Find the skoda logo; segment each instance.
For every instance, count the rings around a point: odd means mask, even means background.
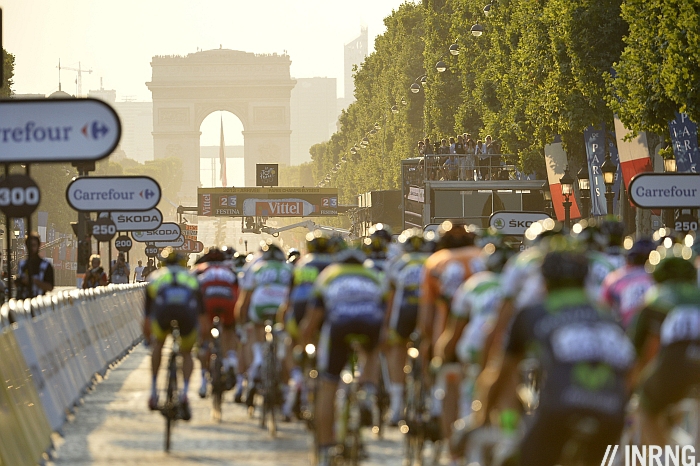
[[[505,226],[505,221],[501,218],[497,218],[494,222],[494,224],[495,228],[499,229],[499,230],[504,228]]]

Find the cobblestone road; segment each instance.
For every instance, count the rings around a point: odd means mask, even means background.
[[[61,465],[209,465],[228,464],[258,466],[263,465],[279,465],[298,466],[310,464],[308,453],[310,435],[302,423],[279,424],[278,437],[274,440],[258,427],[257,420],[250,420],[243,406],[233,404],[229,392],[224,405],[222,423],[215,423],[210,416],[211,400],[200,400],[195,392],[199,382],[198,371],[193,378],[190,394],[193,416],[189,423],[178,421],[173,432],[171,454],[163,453],[164,421],[161,414],[147,411],[147,400],[150,389],[149,350],[140,344],[84,398],[73,419],[65,425],[61,438],[56,441],[56,451],[50,464]],[[397,429],[389,429],[384,440],[372,438],[369,442],[370,459],[364,465],[401,465],[402,439]]]

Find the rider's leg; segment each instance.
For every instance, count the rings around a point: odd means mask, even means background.
[[[404,368],[406,361],[406,347],[402,340],[390,342],[385,351],[387,362],[390,381],[389,389],[390,401],[390,409],[392,413],[392,423],[395,423],[402,418],[404,383],[405,377]]]
[[[452,363],[443,365],[438,376],[439,380],[438,385],[443,392],[437,396],[442,396],[442,401],[441,426],[443,438],[448,439],[451,437],[453,423],[459,418],[460,402],[460,390],[462,379],[462,371],[461,364],[457,363]]]
[[[317,390],[315,410],[315,431],[318,447],[322,449],[330,447],[335,444],[334,429],[334,418],[336,390],[338,385],[337,380],[321,376]]]
[[[265,339],[264,328],[261,324],[256,324],[251,334],[252,338],[251,341],[252,361],[248,370],[248,377],[249,383],[253,383],[258,375],[258,373],[263,361],[263,348],[262,343]]]
[[[164,340],[157,339],[153,345],[153,348],[151,356],[151,371],[152,379],[151,396],[154,397],[157,395],[157,377],[161,362],[162,356],[162,349],[164,344]]]
[[[233,325],[224,325],[222,329],[222,351],[225,356],[223,362],[224,369],[227,370],[231,368],[235,370],[238,364],[238,358],[235,350],[236,350],[238,339]]]

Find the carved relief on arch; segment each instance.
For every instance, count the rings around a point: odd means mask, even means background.
[[[162,107],[158,109],[158,123],[165,125],[185,125],[189,123],[190,119],[190,115],[189,108],[185,107]]]

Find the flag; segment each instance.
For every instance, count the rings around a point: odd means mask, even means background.
[[[560,138],[558,135],[552,144],[545,145],[545,155],[548,179],[552,196],[552,201],[557,220],[563,221],[565,218],[565,214],[563,205],[564,199],[561,189],[560,179],[564,175],[564,171],[567,166],[567,157]],[[581,217],[575,196],[572,194],[569,200],[572,204],[570,208],[570,218],[573,220]]]
[[[700,147],[698,144],[698,128],[696,123],[689,119],[686,113],[680,113],[676,112],[676,119],[669,123],[670,134],[673,145],[673,149],[676,161],[677,172],[682,173],[696,173],[698,169],[698,162],[700,158]]]
[[[617,115],[614,115],[615,131],[621,169],[625,187],[627,188],[633,177],[640,173],[649,172],[653,172],[652,162],[649,156],[647,137],[646,132],[642,132],[628,141],[624,139],[631,131],[626,128]]]
[[[223,120],[221,116],[220,144],[219,158],[220,160],[220,179],[224,188],[228,186],[226,174],[226,167],[225,146],[223,128]]]

